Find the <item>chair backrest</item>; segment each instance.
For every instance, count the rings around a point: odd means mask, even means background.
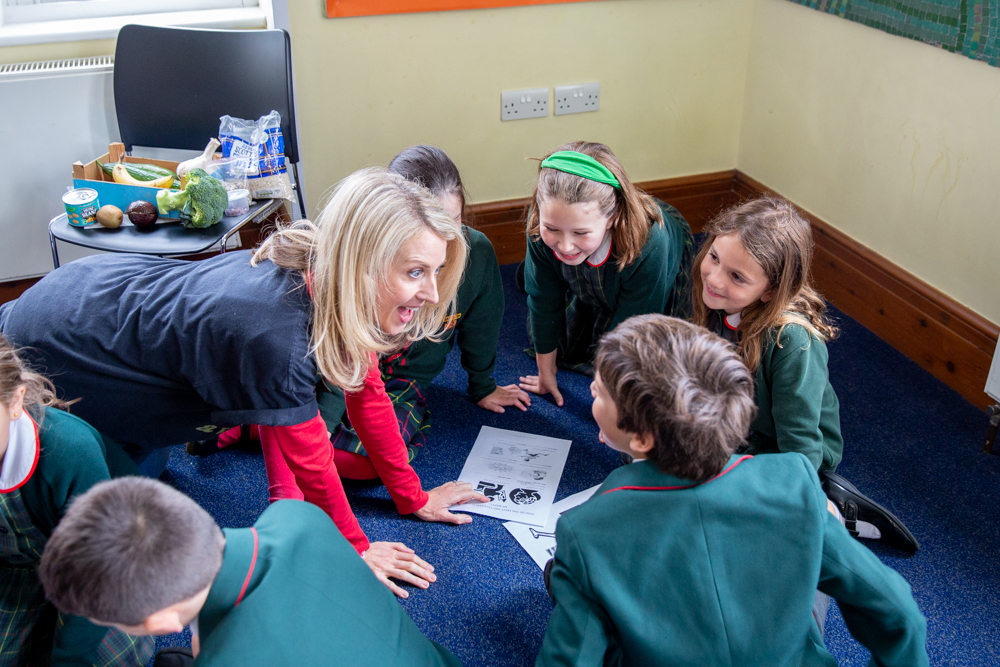
[[[293,164],[299,161],[294,112],[290,42],[288,34],[282,30],[209,30],[127,25],[120,29],[117,41],[114,72],[114,95],[121,138],[128,152],[135,145],[166,148],[202,150],[211,138],[218,135],[220,116],[227,115],[254,121],[274,109],[280,113],[286,156]]]

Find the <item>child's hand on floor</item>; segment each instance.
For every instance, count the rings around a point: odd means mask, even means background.
[[[551,393],[557,406],[563,407],[563,399],[557,385],[557,350],[543,354],[536,354],[536,361],[539,375],[520,376],[520,388],[528,392],[540,395]]]
[[[449,507],[473,501],[487,502],[491,500],[481,493],[474,491],[471,484],[467,482],[453,481],[444,484],[428,492],[428,500],[424,507],[413,513],[422,520],[432,522],[449,522],[458,525],[472,523],[472,517],[466,514],[455,514],[449,511]]]
[[[512,384],[503,387],[499,386],[489,395],[480,400],[477,404],[480,407],[498,413],[505,413],[504,406],[515,406],[525,412],[531,404],[530,397],[526,392],[521,390],[517,385]]]
[[[380,581],[399,597],[407,598],[409,593],[388,578],[391,577],[424,589],[437,579],[432,566],[423,560],[402,543],[382,542],[372,542],[363,556],[363,560],[372,570]]]

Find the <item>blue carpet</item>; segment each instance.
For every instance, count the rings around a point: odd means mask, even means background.
[[[922,549],[912,558],[874,544],[875,554],[909,580],[918,603],[928,619],[928,647],[933,665],[1000,665],[1000,577],[995,556],[1000,550],[1000,528],[991,511],[1000,503],[1000,458],[983,455],[981,447],[988,423],[983,413],[848,317],[835,313],[843,335],[830,345],[830,376],[840,398],[846,455],[838,471],[899,516],[921,541]],[[402,541],[435,566],[438,581],[425,591],[411,588],[410,598],[400,603],[422,631],[454,652],[464,663],[496,667],[531,665],[537,653],[552,606],[544,590],[541,572],[497,520],[477,515],[469,526],[430,524],[398,515],[383,486],[348,484],[350,502],[370,540]],[[479,409],[465,396],[466,379],[455,350],[429,393],[434,425],[428,443],[413,465],[427,490],[457,477],[482,424],[564,438],[574,441],[556,500],[599,483],[619,464],[618,455],[599,443],[590,411],[589,378],[561,371],[564,408],[537,397],[527,414],[511,408],[501,416]],[[249,527],[267,505],[267,485],[261,456],[230,450],[206,459],[195,459],[175,446],[163,478],[205,506],[223,527]],[[495,377],[502,385],[516,382],[519,375],[534,372],[534,362],[521,352],[527,343],[525,298],[513,289],[513,265],[502,267],[507,303]],[[869,655],[848,633],[834,604],[827,625],[827,644],[841,665],[865,665]],[[160,646],[188,644],[189,635],[160,637]]]

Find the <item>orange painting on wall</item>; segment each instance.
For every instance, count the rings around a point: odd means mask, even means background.
[[[559,4],[571,2],[591,2],[599,0],[326,0],[326,12],[328,18],[336,18],[391,14],[491,8],[549,4]]]

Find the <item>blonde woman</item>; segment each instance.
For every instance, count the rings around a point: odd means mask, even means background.
[[[449,483],[425,493],[411,466],[375,363],[376,356],[437,332],[455,296],[467,256],[466,240],[432,194],[382,169],[365,169],[345,178],[337,187],[315,224],[305,221],[278,231],[255,253],[229,253],[197,263],[134,255],[103,255],[78,260],[52,272],[15,302],[0,307],[0,330],[16,344],[31,347],[37,367],[56,374],[54,380],[62,395],[83,398],[75,412],[122,445],[140,463],[155,449],[217,434],[242,423],[259,425],[272,499],[302,498],[324,509],[382,582],[402,598],[408,596],[390,577],[424,588],[435,579],[432,567],[400,543],[369,543],[349,507],[337,469],[337,457],[316,404],[316,373],[347,391],[353,424],[363,426],[372,461],[402,514],[412,513],[424,520],[467,523],[472,517],[450,514],[448,506],[486,498],[466,484]]]

